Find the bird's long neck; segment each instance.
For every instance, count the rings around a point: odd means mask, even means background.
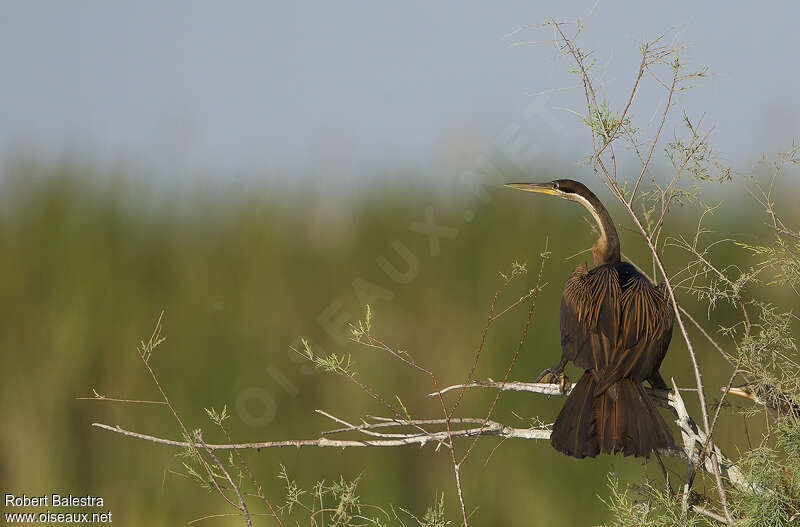
[[[595,266],[619,262],[620,260],[620,247],[619,240],[615,226],[609,214],[598,198],[592,192],[587,192],[586,196],[580,195],[576,195],[577,201],[587,208],[597,222],[600,234],[592,249],[593,258]]]

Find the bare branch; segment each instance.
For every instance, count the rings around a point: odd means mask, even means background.
[[[356,440],[343,440],[327,438],[221,444],[206,444],[202,447],[213,450],[252,449],[292,447],[348,448],[357,447],[398,447],[412,445],[424,446],[429,443],[450,448],[449,437],[455,438],[485,436],[510,439],[548,440],[552,431],[546,428],[517,428],[483,418],[419,419],[406,420],[382,417],[368,417],[372,422],[364,421],[357,425],[317,409],[320,414],[346,426],[323,434],[355,432],[379,438]],[[708,443],[708,436],[697,425],[688,413],[679,392],[645,388],[655,405],[669,408],[677,417],[676,422],[684,439],[684,448],[661,450],[664,455],[686,459],[690,462],[700,460],[698,465],[711,474],[715,471],[713,460],[719,460],[720,476],[726,478],[736,487],[743,488],[746,483],[743,474],[713,443],[708,445],[713,455],[700,458],[698,450]],[[452,390],[481,387],[497,389],[501,391],[523,391],[545,395],[568,395],[572,387],[571,383],[562,394],[559,384],[532,383],[513,381],[501,382],[489,381],[473,381],[466,385],[454,385],[429,395],[435,397]],[[176,447],[188,447],[190,443],[167,439],[131,431],[100,423],[94,422],[92,426],[127,436]],[[449,421],[450,425],[469,424],[478,424],[481,426],[433,432],[420,432],[421,425],[443,425]],[[382,434],[373,430],[393,427],[413,427],[413,432]]]
[[[360,440],[334,440],[326,438],[245,443],[225,444],[207,444],[206,447],[212,450],[252,449],[291,447],[333,447],[338,448],[361,447],[394,447],[412,445],[418,445],[423,446],[429,443],[442,443],[447,445],[448,432],[432,432],[427,434],[411,433],[396,439]],[[523,439],[549,439],[551,430],[539,429],[526,429],[514,428],[491,420],[486,426],[452,431],[452,437],[472,437],[478,435],[493,436],[508,439],[514,438]],[[101,423],[92,423],[92,426],[127,436],[167,445],[181,447],[189,447],[190,443],[183,441],[177,441],[131,431]],[[472,417],[471,422],[483,423],[485,419]],[[405,424],[417,424],[413,420]],[[420,420],[430,422],[436,420]]]
[[[723,516],[698,505],[692,505],[691,508],[693,511],[727,525],[733,525],[733,522],[728,520]]]
[[[467,384],[458,384],[446,387],[439,392],[428,393],[428,397],[434,397],[447,392],[457,389],[480,387],[492,388],[499,389],[503,391],[520,391],[538,393],[546,395],[567,395],[572,390],[573,384],[568,382],[565,386],[566,392],[562,392],[558,384],[540,383],[533,383],[516,381],[498,382],[491,379],[484,381],[479,380],[473,381]]]

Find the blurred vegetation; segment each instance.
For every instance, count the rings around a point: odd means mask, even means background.
[[[0,204],[0,360],[3,425],[0,429],[0,488],[33,496],[53,492],[101,495],[119,523],[127,525],[176,525],[204,515],[230,512],[232,508],[185,477],[178,450],[100,431],[89,426],[97,421],[156,435],[179,438],[177,424],[162,406],[76,400],[97,393],[110,397],[156,400],[157,394],[135,350],[163,309],[166,340],[151,358],[176,408],[191,427],[203,427],[207,442],[220,442],[203,409],[228,405],[228,431],[238,441],[314,438],[332,425],[313,411],[320,408],[350,419],[384,410],[346,380],[320,373],[289,347],[308,336],[317,350],[351,354],[360,376],[389,397],[399,394],[415,416],[439,416],[435,401],[428,399],[429,381],[347,341],[345,322],[360,318],[366,283],[373,284],[368,299],[377,313],[374,332],[417,358],[448,384],[462,381],[471,364],[492,295],[512,261],[535,263],[548,240],[551,255],[530,334],[511,378],[530,381],[559,356],[558,308],[563,283],[594,240],[581,208],[488,185],[489,201],[479,200],[458,185],[403,184],[397,178],[369,184],[355,195],[330,194],[301,180],[292,186],[246,184],[210,186],[190,192],[167,191],[125,174],[99,172],[81,165],[22,163],[6,167]],[[604,502],[609,471],[622,480],[640,479],[645,472],[659,478],[660,469],[614,455],[582,460],[563,457],[542,441],[499,441],[485,437],[463,469],[466,498],[476,525],[582,525],[614,520]],[[270,499],[283,504],[289,480],[308,490],[324,479],[322,491],[357,480],[362,502],[403,508],[418,516],[458,518],[449,457],[425,448],[264,450],[244,454]],[[719,190],[709,182],[710,192],[725,204],[703,224],[720,235],[757,246],[771,232],[763,210],[741,188]],[[517,311],[501,319],[491,331],[476,376],[500,378],[519,339],[525,313]],[[528,417],[554,418],[562,401],[511,392],[502,396],[495,419],[524,428]],[[764,418],[745,420],[726,407],[715,434],[719,446],[730,453],[747,446],[745,437],[759,438]],[[720,356],[692,329],[709,397],[716,397],[730,374],[718,366]],[[606,201],[619,226],[624,256],[648,270],[647,250],[616,205]],[[375,261],[382,256],[402,269],[403,261],[391,245],[398,240],[418,258],[419,272],[407,283],[395,283]],[[694,384],[684,344],[675,338],[661,371],[684,387]],[[441,239],[440,253],[432,257],[428,237],[409,230],[410,223],[423,221],[430,205],[439,225],[458,229],[457,236]],[[694,236],[700,210],[687,203],[684,211],[668,218],[666,234]],[[719,305],[712,313],[684,294],[685,307],[700,321],[713,316],[709,329],[728,326],[731,306]],[[758,261],[758,255],[732,243],[714,247],[717,258],[745,269]],[[460,413],[481,415],[494,394],[482,391],[468,394]],[[576,175],[572,166],[537,171],[537,181]],[[529,276],[503,297],[508,304],[532,287],[536,276]],[[766,293],[771,301],[787,306],[793,293],[775,288]],[[665,262],[675,270],[686,255],[667,246]],[[238,517],[204,521],[215,525],[241,525]],[[670,467],[682,475],[683,463]]]

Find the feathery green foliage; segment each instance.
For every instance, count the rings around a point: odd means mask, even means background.
[[[687,514],[682,513],[680,496],[673,495],[667,490],[658,485],[646,480],[638,484],[625,484],[620,482],[618,476],[614,474],[609,474],[608,479],[609,496],[600,498],[609,508],[612,512],[612,518],[610,522],[605,523],[600,527],[672,527],[681,526],[692,527],[706,524],[705,520],[701,515],[691,512]]]
[[[800,424],[794,416],[788,416],[779,420],[775,428],[775,447],[762,446],[746,451],[739,462],[747,478],[747,486],[735,490],[732,494],[732,509],[739,521],[737,525],[745,527],[788,527],[793,525],[800,516],[800,441]]]
[[[420,519],[404,508],[392,506],[386,508],[362,503],[359,493],[360,476],[352,480],[345,480],[342,476],[337,480],[329,482],[322,480],[315,483],[308,489],[301,488],[296,481],[290,478],[285,467],[281,465],[277,478],[283,482],[285,489],[284,503],[279,507],[281,518],[287,524],[320,526],[325,525],[343,527],[405,527],[409,521],[418,527],[445,527],[452,524],[446,517],[443,493],[426,512]]]

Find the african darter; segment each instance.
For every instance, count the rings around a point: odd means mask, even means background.
[[[574,457],[593,457],[602,452],[647,457],[654,451],[673,445],[672,434],[645,391],[642,382],[646,380],[654,388],[667,389],[666,384],[658,371],[670,342],[674,315],[664,283],[656,287],[630,263],[621,261],[619,239],[612,219],[597,197],[586,186],[576,181],[563,179],[545,183],[510,183],[507,187],[556,196],[581,204],[591,213],[598,225],[599,236],[592,249],[595,268],[588,269],[585,262],[578,265],[567,280],[560,308],[560,323],[562,356],[558,365],[544,371],[538,380],[544,382],[565,381],[564,368],[569,361],[586,370],[580,380],[575,384],[553,426],[551,442],[557,450]]]

